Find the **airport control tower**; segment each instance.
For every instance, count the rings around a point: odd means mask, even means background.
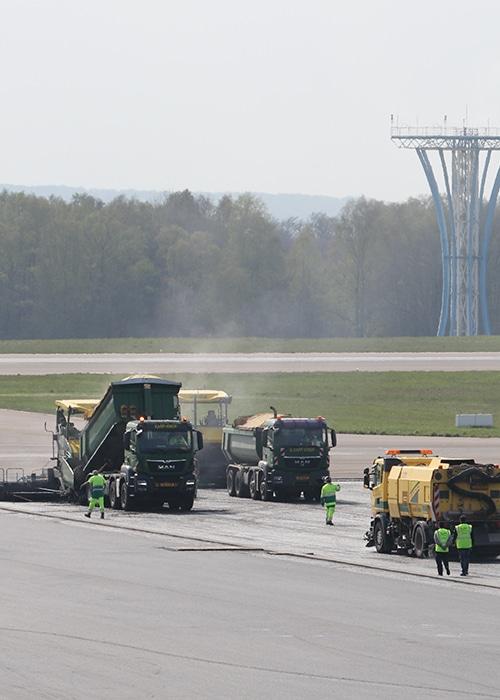
[[[491,331],[488,309],[487,278],[488,249],[492,232],[494,215],[500,183],[500,167],[496,170],[489,200],[485,200],[485,187],[493,151],[500,150],[500,130],[488,128],[481,129],[466,127],[458,128],[444,127],[396,127],[391,118],[391,138],[399,147],[415,149],[428,181],[434,201],[441,240],[443,281],[441,311],[437,336],[489,335]],[[442,197],[429,157],[429,151],[436,151],[442,169],[444,184]]]

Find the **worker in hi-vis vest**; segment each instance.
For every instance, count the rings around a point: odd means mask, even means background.
[[[336,494],[340,489],[340,484],[333,484],[330,477],[327,475],[324,479],[324,484],[321,490],[320,499],[320,503],[325,507],[326,517],[326,525],[333,525],[332,521],[336,506]]]
[[[459,555],[462,571],[460,575],[463,576],[467,576],[469,571],[470,556],[473,544],[472,541],[472,525],[468,523],[465,515],[460,516],[460,524],[455,526],[456,536],[456,547]]]
[[[443,564],[447,574],[450,575],[449,562],[449,548],[453,540],[453,536],[450,530],[444,522],[439,522],[439,528],[434,532],[435,556],[438,573],[439,577],[443,575]]]
[[[93,510],[96,506],[100,509],[101,519],[104,519],[104,500],[106,480],[105,477],[96,470],[94,470],[89,478],[82,486],[89,486],[89,496],[88,511],[84,516],[90,518]]]

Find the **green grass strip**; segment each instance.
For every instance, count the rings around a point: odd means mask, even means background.
[[[270,405],[276,406],[280,412],[301,416],[323,416],[340,432],[413,435],[486,436],[500,436],[500,372],[401,372],[305,373],[299,374],[277,373],[246,375],[239,374],[179,375],[168,375],[169,379],[182,381],[184,388],[208,388],[225,390],[232,395],[231,416],[267,411]],[[110,381],[121,379],[121,375],[114,377],[107,375],[74,374],[42,376],[0,376],[0,408],[53,412],[55,398],[101,398]],[[454,428],[456,413],[493,413],[495,428]]]
[[[308,339],[236,338],[154,338],[25,340],[0,340],[0,353],[101,353],[202,352],[234,352],[238,353],[265,352],[454,352],[487,352],[500,351],[500,336],[479,336],[475,337],[428,337]]]

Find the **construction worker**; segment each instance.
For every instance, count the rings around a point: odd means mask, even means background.
[[[326,525],[333,525],[332,521],[336,506],[336,494],[340,489],[340,484],[332,484],[330,476],[326,476],[324,479],[324,484],[321,490],[320,499],[320,503],[325,507],[326,517]]]
[[[443,576],[443,564],[447,574],[450,575],[449,562],[449,548],[453,540],[453,536],[450,530],[444,522],[439,522],[439,528],[434,532],[435,556],[438,574],[439,576]]]
[[[100,510],[100,515],[101,519],[104,519],[104,498],[106,481],[105,477],[96,470],[94,470],[89,478],[82,486],[90,486],[88,511],[84,516],[90,518],[93,510],[97,505]]]
[[[472,546],[472,525],[468,523],[465,515],[460,516],[460,524],[455,526],[456,536],[456,545],[458,552],[462,569],[461,576],[467,576],[469,567],[470,557]]]

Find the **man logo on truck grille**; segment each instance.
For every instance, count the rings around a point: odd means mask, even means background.
[[[171,469],[175,469],[175,464],[168,463],[164,462],[165,463],[158,463],[158,468],[161,470]]]

